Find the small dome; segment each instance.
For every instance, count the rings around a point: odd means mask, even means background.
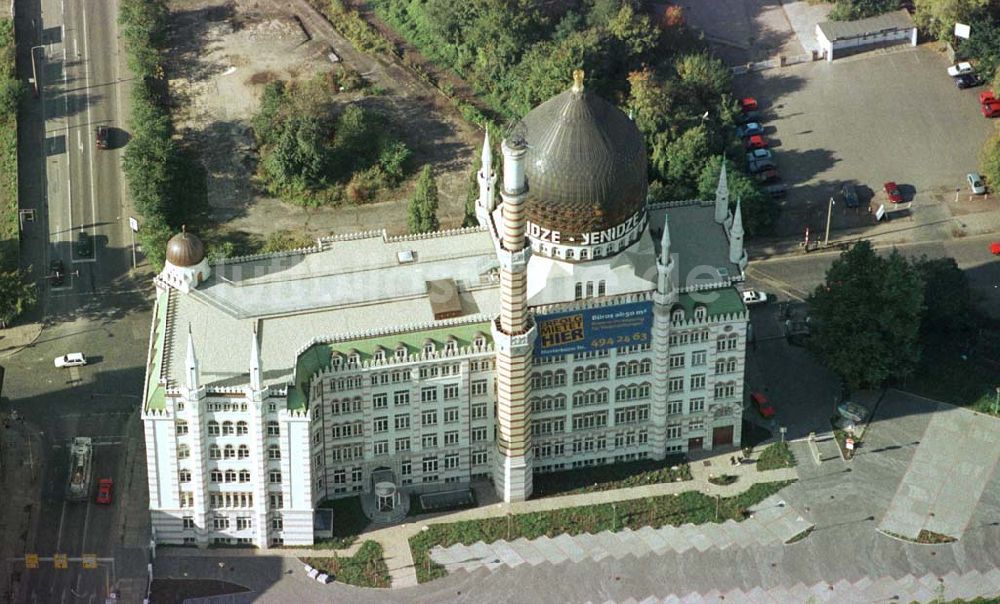
[[[201,262],[205,257],[204,246],[201,240],[196,236],[183,230],[182,232],[175,235],[169,240],[167,246],[166,259],[170,264],[180,267],[187,267],[194,266]]]
[[[579,234],[616,227],[645,206],[647,189],[647,157],[643,136],[634,123],[614,105],[583,89],[581,78],[574,87],[546,101],[529,112],[522,121],[528,146],[525,168],[529,189],[526,207],[528,220],[537,225],[562,233],[564,243],[569,243]]]

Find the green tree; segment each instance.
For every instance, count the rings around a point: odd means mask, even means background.
[[[722,61],[706,53],[684,54],[676,61],[675,68],[688,101],[693,104],[694,113],[713,107],[725,93],[729,91],[731,83],[731,71]]]
[[[17,317],[35,303],[37,294],[36,288],[33,282],[29,281],[27,277],[18,271],[0,272],[0,326],[6,327]]]
[[[273,146],[267,150],[263,157],[262,168],[270,190],[278,194],[285,192],[297,195],[316,188],[324,183],[324,171],[327,159],[327,151],[324,134],[318,118],[306,115],[297,115],[289,118]]]
[[[815,327],[810,343],[850,389],[878,386],[887,379],[905,377],[915,369],[920,356],[919,335],[923,310],[924,284],[919,271],[895,250],[886,258],[878,256],[868,241],[861,241],[842,254],[827,271],[825,283],[817,287],[808,300]]]
[[[835,5],[828,15],[829,19],[835,21],[848,21],[861,19],[874,16],[898,9],[898,4],[897,0],[836,0]]]
[[[145,217],[145,221],[140,223],[140,228],[137,234],[137,241],[141,245],[143,253],[155,271],[159,272],[163,267],[165,259],[167,242],[175,233],[158,214]]]
[[[1000,187],[1000,130],[998,130],[987,140],[980,152],[980,169],[987,182],[994,188]]]
[[[665,151],[667,165],[664,174],[675,189],[682,192],[677,198],[692,198],[695,194],[700,175],[706,163],[710,151],[708,147],[708,135],[706,129],[702,124],[684,132],[680,137],[668,144]]]
[[[755,181],[737,168],[732,161],[727,160],[727,182],[730,193],[730,208],[734,211],[737,200],[741,201],[744,227],[748,238],[770,233],[779,210],[773,200],[763,192]],[[698,180],[698,192],[701,199],[714,199],[721,169],[721,156],[713,156],[707,160]]]
[[[286,102],[286,89],[284,81],[278,80],[267,84],[264,89],[257,114],[252,118],[251,122],[256,140],[261,145],[275,144],[281,131],[281,110]]]
[[[437,216],[438,202],[438,193],[436,183],[429,165],[425,165],[418,178],[415,191],[409,203],[408,214],[408,224],[410,233],[420,233],[436,231],[440,228]]]
[[[914,0],[915,9],[914,20],[920,29],[943,41],[952,39],[955,22],[968,22],[970,14],[989,5],[990,0]]]
[[[929,258],[924,256],[914,262],[914,266],[920,274],[924,284],[924,292],[923,299],[925,310],[922,320],[922,331],[926,334],[936,333],[952,337],[971,328],[972,303],[970,287],[965,273],[958,266],[954,258]]]

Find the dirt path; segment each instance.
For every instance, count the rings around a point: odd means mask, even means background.
[[[295,80],[333,69],[337,61],[361,73],[381,93],[363,98],[363,104],[382,107],[402,128],[401,137],[413,151],[414,167],[429,163],[434,169],[441,199],[439,213],[443,229],[461,224],[470,168],[481,134],[463,120],[437,91],[414,77],[402,67],[356,51],[306,0],[173,0],[171,7],[170,51],[168,65],[176,126],[184,141],[198,148],[209,172],[209,198],[213,218],[224,232],[264,236],[276,230],[289,230],[313,236],[384,227],[395,233],[405,231],[407,198],[412,188],[412,179],[377,202],[361,206],[302,208],[271,198],[253,184],[256,156],[250,124],[265,84],[276,79]],[[343,94],[345,103],[359,101],[363,95],[348,91]]]

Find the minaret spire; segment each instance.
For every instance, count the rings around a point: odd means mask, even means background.
[[[732,226],[729,233],[730,245],[730,249],[729,258],[731,262],[740,266],[741,270],[745,268],[748,262],[747,255],[744,246],[744,230],[742,222],[741,199],[738,198],[733,219]]]
[[[192,328],[189,323],[188,328],[188,338],[186,354],[185,366],[186,384],[189,390],[193,392],[200,389],[200,370],[194,347]]]
[[[482,154],[482,173],[488,176],[493,173],[492,162],[492,152],[490,143],[489,130],[487,129],[485,133]]]
[[[719,180],[716,192],[714,220],[718,224],[723,224],[727,219],[729,212],[729,192],[727,178],[726,158],[723,155]]]
[[[489,223],[490,215],[496,207],[494,190],[496,181],[496,175],[492,164],[493,158],[488,128],[485,134],[481,158],[481,167],[477,175],[477,179],[479,186],[479,198],[476,204],[476,214],[477,220],[481,226],[485,226]]]
[[[660,264],[665,266],[669,263],[670,253],[670,238],[668,214],[664,213],[664,218],[663,231],[661,237],[661,248],[659,260]]]
[[[259,392],[263,390],[263,385],[261,365],[259,340],[257,330],[255,325],[252,336],[252,341],[250,361],[250,388],[255,392]]]

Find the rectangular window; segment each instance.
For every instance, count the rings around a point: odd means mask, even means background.
[[[431,456],[429,457],[424,457],[422,461],[422,470],[424,474],[435,472],[438,470],[438,458],[435,456]]]
[[[375,441],[373,449],[373,454],[376,456],[386,455],[389,453],[388,448],[388,443],[387,439],[382,441]]]
[[[362,481],[363,477],[363,471],[361,467],[352,468],[352,482],[357,483]]]
[[[388,416],[382,416],[374,418],[373,423],[373,431],[376,433],[380,433],[388,431],[389,427]]]
[[[444,410],[444,423],[447,424],[457,423],[459,420],[459,407],[454,407],[452,408],[448,408]]]
[[[446,455],[444,459],[444,469],[455,469],[459,467],[459,454],[455,453]]]
[[[459,394],[459,389],[458,385],[445,385],[443,389],[443,396],[445,400],[450,400],[458,398]]]
[[[471,435],[471,440],[474,442],[481,442],[487,440],[487,428],[483,427],[472,428]]]
[[[334,484],[346,484],[346,470],[342,469],[338,469],[333,472],[333,480]]]
[[[667,435],[666,435],[668,439],[676,439],[681,437],[681,427],[679,424],[667,426]]]
[[[271,528],[275,531],[279,531],[283,530],[283,519],[280,517],[276,517],[271,519]]]
[[[425,387],[421,389],[421,402],[433,402],[438,400],[438,395],[436,387]]]
[[[590,413],[573,415],[572,422],[574,432],[578,430],[602,427],[607,425],[608,414],[605,412]]]
[[[422,426],[430,426],[437,425],[437,410],[428,410],[422,412],[421,416],[421,420]]]
[[[706,379],[704,374],[699,374],[691,376],[690,383],[690,390],[697,390],[704,389],[705,385],[705,379]]]
[[[403,476],[407,476],[412,474],[412,466],[410,460],[405,460],[400,462],[400,474]]]
[[[669,360],[669,368],[673,369],[680,368],[684,366],[685,355],[683,354],[674,354],[670,355]]]
[[[408,405],[410,402],[410,391],[395,391],[393,397],[394,401],[394,405],[399,406]]]
[[[444,432],[444,446],[450,446],[457,445],[459,441],[459,432],[456,431]]]
[[[471,417],[473,420],[480,419],[485,419],[487,416],[487,407],[486,403],[479,403],[471,405]]]
[[[410,418],[409,414],[396,414],[394,420],[395,430],[405,430],[410,428]]]
[[[684,383],[684,379],[681,375],[677,377],[671,377],[668,382],[668,390],[670,393],[674,393],[683,391]]]
[[[704,410],[705,398],[695,398],[690,400],[690,412],[700,412]]]
[[[403,438],[397,438],[395,441],[395,449],[396,453],[404,452],[410,450],[410,438],[407,437]]]
[[[269,470],[269,483],[281,483],[282,479],[281,470]]]
[[[475,380],[471,382],[471,392],[472,396],[481,396],[486,394],[487,390],[487,380]]]
[[[373,395],[373,409],[382,409],[387,408],[388,404],[388,393],[377,393]]]
[[[667,403],[666,410],[668,415],[681,414],[683,410],[683,401],[670,401]]]
[[[423,448],[436,448],[438,442],[436,434],[426,434],[421,436],[421,443]]]
[[[189,516],[182,517],[183,529],[194,529],[195,527],[194,521],[193,517]]]
[[[248,517],[237,517],[237,530],[244,530],[252,528],[252,518]]]
[[[471,461],[472,465],[485,465],[488,461],[488,452],[485,450],[476,450],[472,452]]]
[[[213,526],[215,530],[224,530],[229,528],[229,521],[228,517],[215,517],[213,520]]]

